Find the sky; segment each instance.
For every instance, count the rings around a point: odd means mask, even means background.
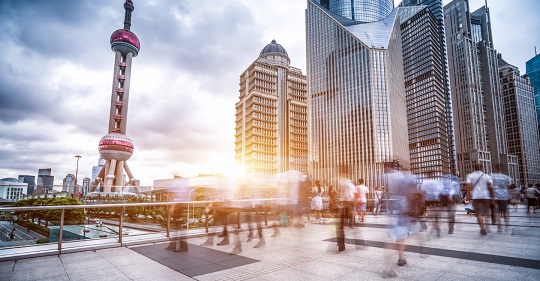
[[[217,173],[234,174],[235,104],[238,100],[239,77],[258,56],[261,50],[274,39],[287,50],[292,65],[306,72],[305,27],[306,0],[134,0],[131,31],[137,35],[141,43],[139,55],[133,60],[127,129],[126,135],[134,141],[135,151],[128,163],[133,174],[144,185],[153,185],[154,180]],[[96,166],[99,158],[98,143],[107,132],[113,76],[114,53],[110,49],[110,34],[123,27],[123,0],[55,0],[41,1],[19,0],[0,0],[0,178],[22,175],[36,175],[39,168],[51,168],[57,185],[69,174],[75,174],[77,163],[76,155],[80,155],[78,177],[91,177],[92,166]],[[534,56],[534,45],[540,50],[540,19],[537,15],[540,5],[539,0],[489,0],[495,47],[507,62],[516,66],[525,74],[525,62]],[[484,5],[484,0],[470,0],[470,10],[475,10]]]

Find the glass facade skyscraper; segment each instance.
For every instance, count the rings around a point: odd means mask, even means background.
[[[442,19],[442,0],[433,0],[425,1],[415,0],[402,2],[399,9],[401,34],[402,38],[406,97],[407,97],[408,126],[409,130],[409,145],[411,161],[411,172],[417,175],[421,179],[439,179],[444,175],[456,173],[453,127],[452,118],[452,104],[450,94],[444,34],[444,23]]]
[[[537,117],[537,125],[540,131],[540,55],[534,55],[536,56],[526,62],[526,72],[529,77],[531,85],[534,89],[535,104]]]
[[[515,179],[520,176],[517,173],[517,157],[513,155],[508,155],[504,117],[502,110],[502,100],[499,81],[497,61],[497,55],[493,45],[489,12],[485,6],[471,13],[467,0],[455,0],[444,7],[444,19],[451,83],[453,104],[460,105],[454,107],[454,121],[458,167],[461,178],[472,172],[476,163],[481,164],[485,172],[490,173],[493,167]]]
[[[236,110],[235,159],[237,166],[241,168],[244,176],[241,182],[259,184],[268,183],[273,175],[291,170],[295,170],[307,174],[308,170],[307,101],[307,79],[300,69],[290,66],[290,60],[285,49],[274,40],[264,47],[259,56],[240,76],[239,100],[235,106]]]
[[[364,22],[373,22],[385,19],[392,11],[394,7],[394,0],[325,0],[319,2],[330,11],[338,15],[355,21]]]
[[[394,10],[382,20],[369,23],[360,22],[331,11],[332,1],[321,1],[309,0],[306,15],[306,37],[308,84],[310,159],[310,173],[314,180],[319,180],[325,184],[337,185],[338,178],[343,171],[352,179],[364,178],[368,186],[372,187],[385,185],[384,163],[396,159],[406,168],[410,167],[407,126],[407,117],[404,82],[402,49],[398,13]]]
[[[500,55],[498,60],[500,80],[502,91],[504,112],[506,124],[506,133],[509,153],[517,156],[519,165],[519,184],[523,186],[540,182],[540,140],[539,131],[536,118],[536,109],[534,103],[534,92],[528,76],[521,76],[517,67],[507,63]]]

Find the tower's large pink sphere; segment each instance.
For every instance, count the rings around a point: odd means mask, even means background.
[[[134,33],[129,30],[125,29],[119,29],[114,31],[110,38],[110,42],[112,50],[122,52],[120,53],[125,54],[131,52],[134,58],[137,56],[140,49],[140,42],[138,38]]]
[[[110,160],[115,159],[119,161],[126,161],[132,156],[134,148],[133,142],[126,135],[118,133],[110,133],[101,138],[99,145],[99,152],[102,157],[106,160]]]

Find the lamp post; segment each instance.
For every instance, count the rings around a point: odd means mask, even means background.
[[[75,184],[75,193],[78,193],[78,180],[77,182],[78,176],[78,166],[80,158],[82,158],[82,156],[78,155],[74,156],[77,158],[76,173]]]

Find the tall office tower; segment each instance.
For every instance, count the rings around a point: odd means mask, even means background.
[[[82,196],[86,196],[89,192],[89,189],[91,185],[91,179],[87,177],[86,176],[83,180],[81,190]]]
[[[106,161],[100,156],[98,160],[98,165],[92,167],[92,174],[91,181],[92,183],[97,179],[99,174],[105,164]],[[95,183],[97,184],[95,190],[96,191],[101,191],[101,187],[103,186],[103,183],[102,179],[98,179],[99,180]]]
[[[28,184],[27,194],[30,195],[32,195],[35,189],[36,185],[35,176],[27,175],[19,175],[18,179],[22,182]]]
[[[384,163],[399,159],[401,165],[406,168],[410,167],[407,125],[407,117],[401,37],[397,9],[384,11],[380,16],[380,21],[366,22],[354,20],[341,10],[336,10],[333,1],[321,1],[309,0],[306,13],[306,41],[308,76],[308,102],[310,110],[310,169],[313,179],[336,185],[341,172],[346,172],[351,179],[364,178],[368,187],[385,186]],[[372,13],[367,3],[393,5],[393,0],[373,1],[350,1],[351,4],[362,3],[367,5],[351,5],[355,8],[355,13]]]
[[[533,86],[534,90],[535,103],[536,111],[537,125],[540,131],[540,55],[535,54],[535,57],[526,62],[526,72],[529,77],[531,85]],[[536,47],[534,52],[536,53]]]
[[[290,60],[286,51],[281,45],[273,41],[262,49],[259,56],[240,76],[239,101],[235,104],[236,112],[236,124],[235,159],[237,164],[244,172],[244,182],[259,183],[267,183],[272,175],[290,170],[296,170],[307,174],[308,143],[307,138],[307,87],[306,76],[302,74],[300,69],[290,66]]]
[[[447,40],[451,87],[452,91],[452,101],[456,105],[453,109],[456,140],[458,168],[461,178],[474,170],[474,163],[482,164],[484,172],[492,172],[492,167],[514,178],[519,175],[513,173],[516,171],[517,157],[507,154],[507,147],[504,118],[502,110],[502,101],[498,73],[497,58],[493,43],[488,9],[483,7],[472,13],[469,12],[468,0],[455,0],[444,7],[444,15],[446,36]]]
[[[99,143],[99,154],[106,160],[105,164],[94,181],[89,192],[94,192],[98,184],[102,183],[101,192],[124,192],[132,185],[138,194],[137,180],[133,176],[127,164],[127,160],[132,156],[134,148],[133,142],[126,135],[128,106],[132,63],[132,58],[137,56],[140,49],[140,42],[136,35],[130,31],[131,23],[131,14],[134,10],[134,6],[131,0],[126,0],[124,4],[125,13],[124,24],[124,28],[114,31],[110,38],[111,48],[115,53],[113,80],[110,110],[108,134],[103,137]],[[124,182],[124,171],[127,173],[130,181]]]
[[[409,137],[409,145],[411,161],[411,172],[417,175],[421,178],[440,179],[443,175],[456,174],[456,169],[451,106],[451,102],[444,35],[444,24],[442,18],[442,0],[421,1],[417,0],[409,0],[401,3],[399,10],[403,52],[403,57],[407,106]]]
[[[517,67],[508,63],[501,58],[503,57],[499,54],[498,60],[500,80],[502,91],[504,112],[506,124],[506,134],[508,142],[508,149],[509,153],[517,156],[519,165],[519,178],[515,178],[515,182],[523,186],[540,182],[540,138],[536,115],[537,114],[534,102],[534,92],[529,79],[527,75],[521,76]]]
[[[52,170],[51,168],[47,168],[45,169],[38,169],[37,188],[41,191],[38,193],[45,193],[49,192],[53,190],[54,182],[54,176],[51,175]]]
[[[77,189],[76,184],[75,175],[71,174],[68,174],[63,180],[63,182],[62,191],[67,192],[70,196],[71,194],[75,194],[78,192]]]

